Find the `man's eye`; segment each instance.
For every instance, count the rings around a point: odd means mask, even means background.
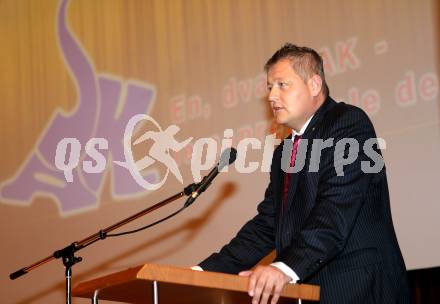
[[[270,91],[272,89],[273,85],[267,85],[267,90]]]
[[[280,88],[287,88],[288,87],[288,83],[284,82],[280,82],[279,85]]]

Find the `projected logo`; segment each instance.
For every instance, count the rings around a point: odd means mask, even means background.
[[[106,138],[108,147],[101,156],[107,159],[121,160],[125,158],[123,138],[123,133],[129,119],[139,113],[151,113],[156,93],[154,86],[144,82],[133,80],[123,80],[118,76],[97,72],[86,51],[69,27],[66,18],[68,0],[60,2],[57,18],[57,31],[61,54],[77,88],[77,106],[71,113],[65,113],[59,108],[54,114],[41,134],[36,144],[14,177],[0,185],[0,198],[2,202],[23,206],[28,206],[36,195],[50,196],[57,202],[61,215],[97,207],[106,171],[111,175],[111,191],[114,198],[128,198],[145,192],[144,188],[137,183],[126,168],[120,166],[106,167],[96,174],[85,174],[83,166],[76,166],[71,172],[72,183],[66,182],[64,172],[56,168],[54,162],[57,145],[64,138],[75,138],[80,143],[88,143],[90,138]],[[92,148],[94,144],[102,145],[93,142],[83,148],[80,145],[79,160],[89,169],[99,171],[98,165]],[[147,169],[141,177],[147,182],[153,185],[157,183],[158,175],[156,171]],[[151,161],[145,159],[145,164]]]

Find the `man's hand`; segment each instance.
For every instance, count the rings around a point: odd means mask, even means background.
[[[258,266],[253,270],[242,271],[238,274],[241,276],[245,276],[249,277],[248,294],[253,297],[252,304],[267,304],[270,295],[273,294],[271,304],[276,304],[279,298],[281,293],[284,286],[291,281],[291,278],[283,273],[282,271],[275,267],[270,265],[268,266]]]

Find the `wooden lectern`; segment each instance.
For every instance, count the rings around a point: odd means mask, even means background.
[[[151,264],[146,264],[81,283],[72,290],[72,296],[92,299],[92,303],[97,303],[98,299],[129,303],[192,304],[232,304],[251,303],[250,298],[247,293],[248,278],[226,274],[210,272],[202,272],[184,268]],[[293,284],[285,287],[278,303],[292,303],[296,299],[301,299],[315,301],[319,301],[319,287],[305,284]]]

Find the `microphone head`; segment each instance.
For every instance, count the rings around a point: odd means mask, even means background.
[[[223,169],[226,166],[231,164],[236,160],[237,156],[237,151],[235,148],[231,147],[232,148],[228,148],[223,151],[220,157],[218,168],[219,171]]]
[[[232,164],[234,161],[235,163],[235,161],[237,157],[237,150],[233,147],[232,147],[228,150],[230,150],[229,157],[230,155],[229,160],[229,164]]]

